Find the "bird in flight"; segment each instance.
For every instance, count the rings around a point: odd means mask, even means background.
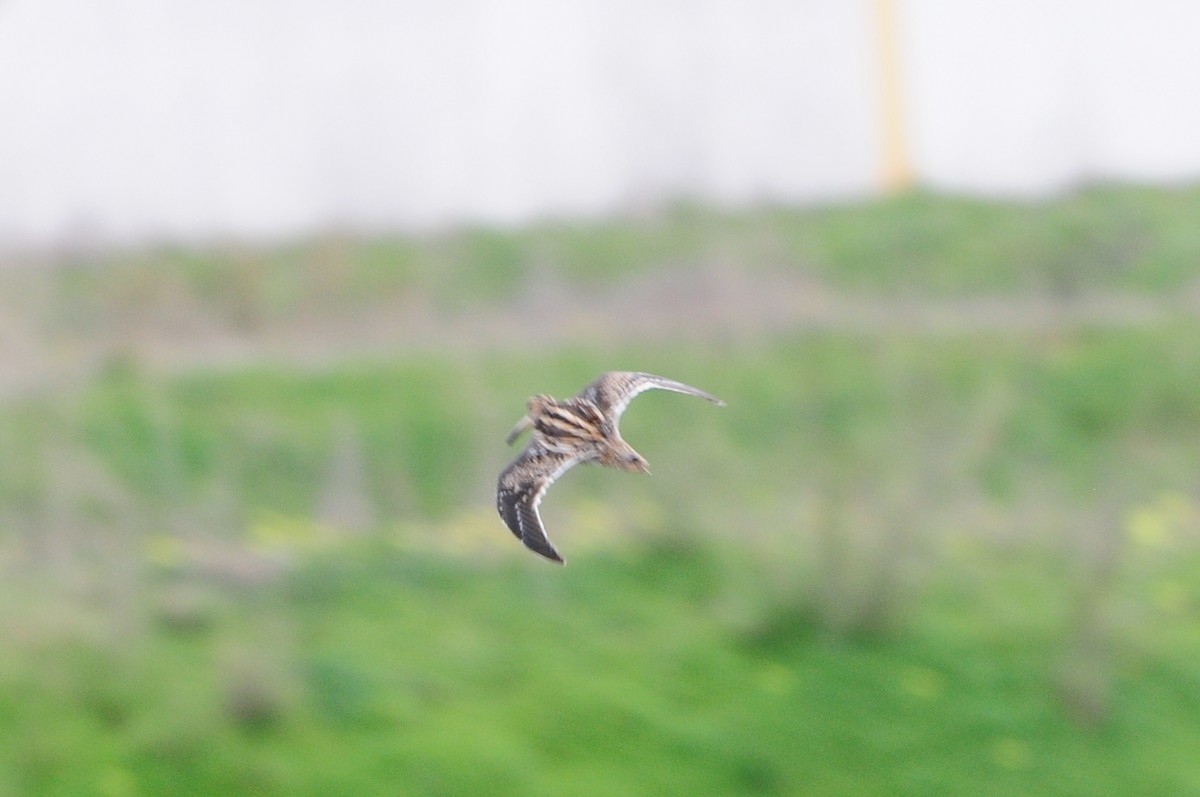
[[[505,440],[510,445],[526,430],[532,429],[532,439],[523,451],[500,474],[497,487],[497,506],[499,514],[513,534],[528,548],[547,559],[563,564],[564,560],[547,536],[538,508],[548,488],[569,469],[579,463],[596,462],[602,465],[649,474],[648,463],[619,435],[618,420],[635,396],[649,389],[661,389],[700,397],[724,407],[723,401],[697,388],[666,378],[645,373],[612,371],[601,375],[574,397],[560,401],[544,394],[532,396],[527,402],[527,413],[516,425]]]

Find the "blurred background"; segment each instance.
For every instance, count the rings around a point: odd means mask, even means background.
[[[1200,96],[1199,7],[1187,2],[888,0],[388,3],[0,0],[0,795],[427,794],[1135,795],[1200,793]],[[567,396],[610,368],[656,372],[718,394],[727,408],[657,391],[636,399],[621,426],[655,476],[580,467],[549,492],[542,515],[570,565],[558,569],[522,549],[494,513],[494,478],[514,454],[502,441],[533,392]]]

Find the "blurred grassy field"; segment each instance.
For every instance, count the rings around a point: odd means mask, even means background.
[[[1101,189],[1056,202],[1014,206],[916,195],[850,208],[723,215],[697,208],[585,229],[553,224],[517,233],[481,231],[393,241],[326,240],[293,247],[70,257],[0,273],[10,326],[21,331],[45,378],[23,382],[11,368],[0,431],[0,795],[467,794],[1145,795],[1200,792],[1200,451],[1199,190]],[[659,372],[715,392],[728,408],[657,392],[637,399],[621,428],[651,463],[653,478],[586,467],[570,472],[547,497],[542,514],[570,564],[558,569],[524,552],[494,515],[493,478],[512,454],[501,442],[532,392],[570,393],[610,367]]]

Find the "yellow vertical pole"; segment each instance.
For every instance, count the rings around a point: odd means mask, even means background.
[[[885,192],[895,192],[909,188],[914,183],[914,172],[908,145],[902,91],[902,81],[896,0],[874,0],[879,57],[882,135],[883,143],[881,184]]]

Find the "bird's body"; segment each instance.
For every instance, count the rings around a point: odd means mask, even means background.
[[[586,462],[649,474],[647,461],[620,437],[618,420],[634,396],[649,389],[663,389],[704,398],[719,405],[724,403],[706,392],[673,380],[638,372],[609,372],[603,374],[574,397],[561,401],[543,394],[533,396],[528,401],[526,414],[506,438],[510,444],[527,429],[532,430],[532,440],[519,456],[501,472],[497,487],[497,505],[500,516],[513,533],[530,549],[551,560],[563,563],[562,557],[548,539],[537,508],[548,487],[572,466]]]

